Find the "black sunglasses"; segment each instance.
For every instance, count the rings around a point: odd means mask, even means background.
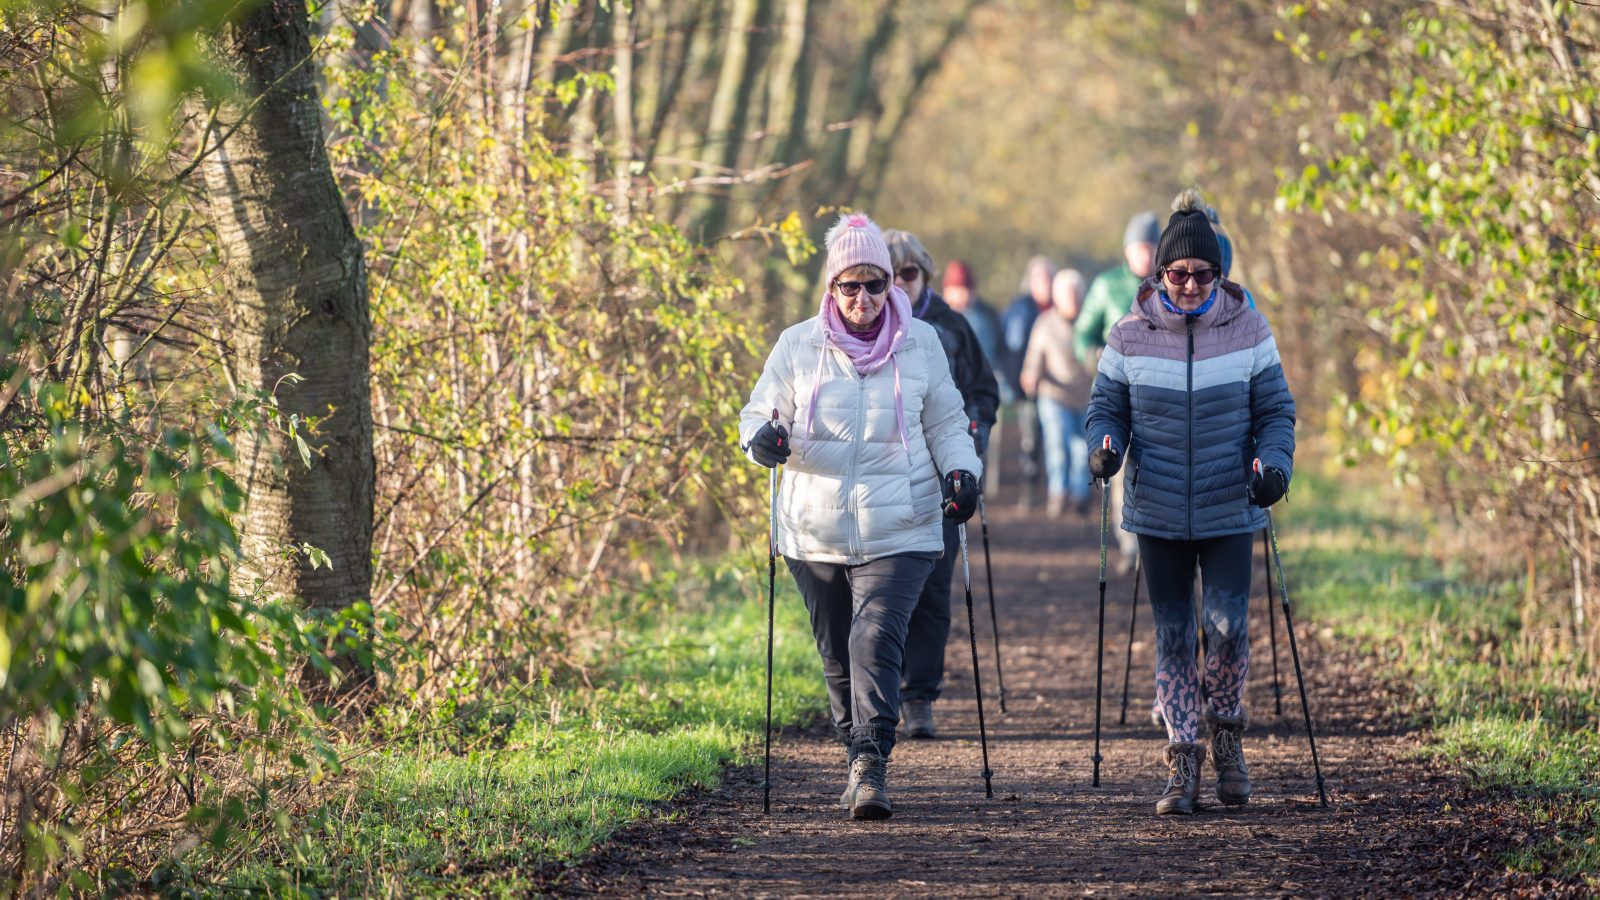
[[[1211,268],[1203,268],[1191,271],[1186,269],[1168,268],[1164,270],[1165,277],[1173,286],[1183,286],[1191,277],[1195,282],[1197,286],[1205,286],[1211,284],[1216,278],[1219,270]]]
[[[919,266],[905,266],[897,270],[896,275],[900,281],[908,284],[920,278],[923,273]]]
[[[836,281],[835,285],[844,297],[855,297],[863,287],[869,294],[874,295],[882,294],[888,287],[888,279],[879,278],[866,281]]]

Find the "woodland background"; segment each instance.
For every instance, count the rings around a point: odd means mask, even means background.
[[[536,686],[584,679],[616,603],[669,608],[702,559],[760,542],[759,479],[736,453],[734,418],[771,337],[817,304],[815,242],[836,210],[856,207],[921,236],[936,258],[971,262],[990,303],[1002,306],[1034,253],[1093,272],[1118,260],[1122,223],[1199,183],[1236,243],[1236,272],[1273,321],[1308,441],[1368,482],[1391,482],[1476,537],[1482,578],[1516,579],[1518,658],[1569,678],[1589,678],[1600,500],[1595,341],[1600,334],[1600,13],[1590,3],[1531,0],[1394,3],[679,0],[296,2],[289,0],[4,0],[0,5],[0,498],[0,753],[0,880],[19,893],[159,884],[167,862],[203,842],[210,873],[227,869],[340,779],[348,740],[405,741],[478,711],[520,709]]]

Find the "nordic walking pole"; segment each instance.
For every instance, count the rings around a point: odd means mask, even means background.
[[[764,763],[763,814],[770,814],[771,769],[772,695],[773,671],[776,543],[776,524],[778,469],[775,465],[770,471],[769,482],[769,576],[766,687],[766,719]],[[775,430],[779,427],[779,410],[773,409],[772,424]]]
[[[1125,725],[1129,699],[1129,690],[1131,671],[1131,657],[1134,639],[1142,571],[1142,556],[1137,559],[1133,575],[1134,579],[1134,590],[1131,610],[1124,678],[1124,689],[1122,694],[1121,709],[1119,717],[1119,724]]]
[[[1093,786],[1100,786],[1100,767],[1102,760],[1100,749],[1105,614],[1105,598],[1107,582],[1107,547],[1109,528],[1109,479],[1101,479],[1102,497],[1102,518],[1099,577],[1099,619],[1097,649],[1095,733],[1093,757]],[[1110,436],[1106,434],[1103,445],[1104,449],[1110,449]]]
[[[1002,714],[1006,713],[1006,694],[1004,686],[997,618],[993,585],[988,525],[985,503],[981,491],[978,500],[978,511],[980,519],[985,559],[985,565],[993,639],[996,662],[1000,710]],[[969,432],[975,435],[978,425],[977,421],[972,421],[969,427]]]
[[[978,501],[978,505],[983,543],[994,649],[996,660],[1000,712],[1006,713],[1006,693],[1004,685],[997,617],[993,585],[986,505],[980,493]]]
[[[981,773],[985,783],[986,798],[993,798],[992,777],[987,750],[986,730],[981,682],[981,672],[978,658],[977,641],[974,620],[966,525],[962,522],[958,527],[961,551],[971,652],[980,732],[980,742],[983,766]],[[960,488],[958,480],[954,486],[954,492],[959,493]]]
[[[1271,564],[1271,549],[1268,542],[1267,532],[1263,531],[1263,542],[1266,572],[1269,620],[1269,632],[1273,664],[1273,692],[1275,704],[1275,715],[1282,716],[1282,687],[1279,672],[1279,663],[1276,633],[1273,587]]]
[[[1286,582],[1284,578],[1281,559],[1270,509],[1264,509],[1267,524],[1266,529],[1278,578],[1279,592],[1302,706],[1314,768],[1315,778],[1320,804],[1324,807],[1328,806],[1323,777],[1315,744],[1314,731],[1293,626],[1291,609]],[[1253,470],[1259,474],[1262,470],[1260,459],[1253,461]]]

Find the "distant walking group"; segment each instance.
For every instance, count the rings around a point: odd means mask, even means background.
[[[963,524],[978,510],[990,435],[1004,403],[1014,415],[1025,493],[1043,474],[1050,517],[1087,512],[1092,478],[1116,505],[1121,572],[1141,558],[1156,629],[1156,702],[1167,732],[1168,782],[1155,807],[1160,814],[1193,813],[1199,794],[1202,722],[1208,725],[1218,800],[1241,805],[1251,796],[1242,743],[1252,539],[1267,524],[1264,510],[1285,495],[1293,468],[1295,412],[1270,328],[1245,289],[1228,279],[1232,252],[1196,191],[1179,196],[1164,230],[1148,212],[1133,217],[1124,235],[1124,262],[1087,285],[1081,273],[1030,260],[1020,294],[1000,317],[980,301],[970,267],[954,261],[943,269],[943,296],[931,288],[935,262],[916,235],[880,228],[862,213],[844,214],[825,237],[824,280],[817,314],[782,331],[741,414],[739,441],[754,463],[783,470],[774,501],[773,539],[805,601],[823,667],[833,724],[847,755],[843,806],[854,819],[889,819],[888,762],[897,739],[936,736],[933,709],[944,679],[953,568],[964,543]],[[1193,590],[1197,567],[1202,577],[1203,672],[1198,663]]]

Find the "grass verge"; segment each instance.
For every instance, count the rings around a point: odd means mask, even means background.
[[[1279,512],[1280,542],[1295,607],[1367,649],[1413,691],[1409,712],[1431,728],[1424,751],[1465,771],[1475,788],[1509,798],[1536,826],[1537,838],[1503,860],[1513,869],[1534,874],[1581,876],[1600,885],[1600,739],[1600,693],[1593,664],[1558,638],[1558,626],[1528,613],[1523,578],[1507,576],[1490,584],[1468,572],[1511,568],[1512,560],[1469,566],[1458,550],[1453,558],[1440,548],[1448,546],[1424,516],[1378,488],[1297,472],[1295,495]]]
[[[624,602],[614,608],[591,684],[544,685],[510,712],[496,710],[501,732],[491,749],[472,750],[420,741],[359,757],[351,766],[352,790],[295,821],[289,836],[268,843],[225,873],[225,887],[281,896],[521,896],[537,889],[550,866],[579,859],[621,827],[647,816],[661,803],[697,786],[714,787],[723,766],[758,752],[765,716],[765,581],[725,571],[706,587],[668,591],[673,600],[641,614]],[[821,710],[820,671],[802,603],[786,577],[778,593],[773,713],[775,725],[803,722]]]

